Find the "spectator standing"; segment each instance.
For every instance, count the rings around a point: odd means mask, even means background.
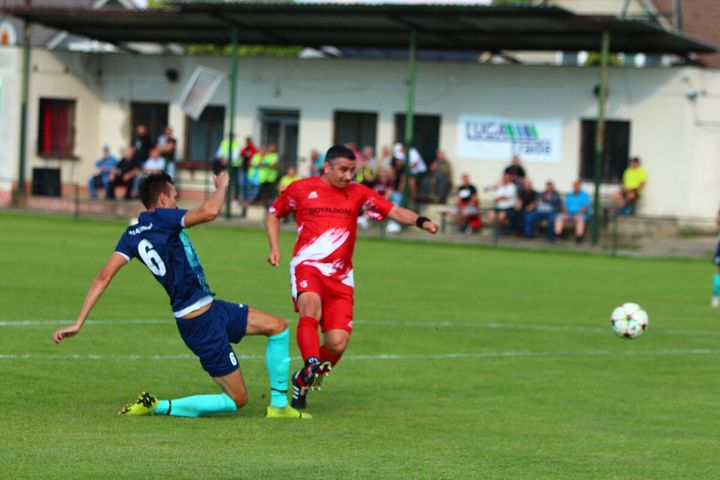
[[[409,152],[407,152],[405,146],[401,143],[396,143],[394,147],[394,155],[408,161],[409,162],[408,169],[409,176],[408,179],[408,184],[411,200],[415,200],[417,196],[418,184],[418,177],[424,174],[427,170],[427,165],[417,149],[413,147],[411,147]]]
[[[173,130],[171,126],[166,126],[162,135],[159,136],[156,145],[160,150],[161,155],[165,160],[165,164],[164,171],[172,178],[177,190],[178,184],[178,180],[176,177],[176,153],[177,141],[173,134]]]
[[[278,183],[278,193],[280,193],[286,189],[289,185],[295,181],[299,180],[303,177],[297,174],[297,170],[295,166],[288,166],[285,175],[281,177]]]
[[[142,165],[149,156],[151,147],[153,146],[145,125],[139,124],[136,128],[135,134],[130,145],[134,148],[134,160],[137,165]]]
[[[452,189],[452,167],[444,151],[439,149],[436,153],[436,157],[432,163],[436,166],[437,184],[438,199],[440,203],[446,203],[449,193]]]
[[[429,168],[429,172],[423,176],[420,182],[420,186],[416,201],[422,203],[445,203],[441,200],[442,196],[441,188],[442,184],[441,176],[437,173],[438,166],[436,162],[432,162]]]
[[[510,175],[510,180],[517,185],[520,182],[526,178],[526,173],[524,168],[522,165],[521,158],[517,155],[513,155],[509,166],[505,168],[504,173]]]
[[[98,169],[99,173],[91,177],[88,182],[88,190],[91,198],[96,199],[97,197],[97,188],[103,188],[106,196],[108,196],[110,177],[113,170],[117,165],[118,161],[110,152],[109,146],[105,145],[102,148],[102,156],[95,163],[96,168]]]
[[[547,221],[546,234],[546,238],[551,241],[554,240],[554,228],[555,216],[561,211],[562,203],[560,196],[556,190],[552,181],[548,181],[543,192],[537,195],[535,208],[525,213],[523,226],[524,230],[524,236],[528,238],[534,237],[536,225],[538,221],[543,220]]]
[[[376,172],[378,167],[377,160],[373,146],[365,145],[367,146],[363,147],[362,154],[365,164],[372,168],[373,172]]]
[[[637,202],[647,181],[648,175],[646,170],[641,166],[639,157],[635,157],[630,160],[628,168],[624,171],[621,189],[613,194],[611,198],[620,210],[621,214],[634,215]]]
[[[228,136],[221,141],[221,142],[216,152],[212,167],[213,173],[217,175],[229,167],[230,179],[230,193],[236,203],[240,197],[240,177],[241,173],[240,169],[242,162],[240,152],[240,142],[236,139],[232,139],[232,146]],[[228,159],[228,151],[230,151],[230,156]]]
[[[381,148],[381,155],[379,159],[379,166],[382,168],[392,168],[393,158],[394,158],[393,151],[389,146],[386,145]]]
[[[355,181],[369,187],[373,187],[376,177],[375,170],[371,164],[371,159],[368,159],[365,155],[361,155],[357,158],[356,162]]]
[[[238,165],[240,157],[240,147],[237,139],[233,139],[231,148],[230,149],[230,161],[228,158],[228,150],[230,143],[229,137],[225,137],[221,142],[215,154],[212,167],[214,173],[218,174],[227,168],[232,162]]]
[[[582,242],[584,236],[586,223],[590,211],[591,203],[590,195],[581,190],[581,182],[577,179],[573,184],[573,190],[566,195],[561,214],[556,216],[555,225],[555,236],[558,237],[562,234],[564,223],[572,220],[575,224],[575,240],[578,244]]]
[[[261,176],[262,172],[263,159],[267,152],[266,148],[261,145],[251,159],[250,166],[248,170],[247,193],[246,202],[251,203],[255,203],[259,195],[259,191],[262,180]]]
[[[247,203],[248,197],[248,180],[249,170],[251,165],[252,157],[257,153],[258,149],[254,143],[252,137],[247,136],[245,140],[245,145],[240,152],[242,165],[242,169],[240,173],[240,180],[243,200]]]
[[[274,143],[270,143],[267,147],[266,153],[263,155],[260,168],[260,188],[255,202],[263,204],[271,202],[275,198],[276,186],[279,175],[279,156]]]
[[[310,155],[310,176],[318,176],[322,175],[323,171],[324,158],[324,154],[320,153],[317,149],[312,149]]]

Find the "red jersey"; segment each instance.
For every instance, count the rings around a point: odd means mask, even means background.
[[[295,212],[298,234],[291,263],[291,275],[301,266],[312,266],[326,276],[353,287],[352,257],[356,236],[358,215],[363,209],[373,218],[381,220],[393,209],[393,204],[373,190],[363,185],[353,182],[343,189],[335,187],[320,177],[312,177],[293,182],[279,195],[270,208],[269,212],[279,218],[283,218],[291,212]]]

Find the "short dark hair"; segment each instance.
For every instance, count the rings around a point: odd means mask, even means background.
[[[347,158],[351,160],[356,160],[356,157],[351,149],[344,145],[335,145],[329,148],[325,156],[325,161],[332,165],[339,158]]]
[[[174,185],[172,179],[166,172],[160,172],[151,174],[144,178],[141,182],[139,188],[141,202],[148,209],[155,206],[158,201],[160,193],[170,194],[170,185]]]

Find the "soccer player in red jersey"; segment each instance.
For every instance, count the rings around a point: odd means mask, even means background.
[[[394,205],[372,189],[354,182],[356,162],[352,150],[342,145],[330,147],[325,157],[322,176],[303,179],[292,183],[277,198],[270,208],[266,223],[270,252],[267,260],[273,267],[280,264],[279,232],[280,220],[295,211],[298,234],[290,266],[292,296],[298,313],[297,341],[305,366],[292,375],[293,389],[292,406],[297,409],[305,409],[308,390],[319,386],[322,379],[340,359],[346,348],[352,330],[354,285],[352,259],[359,213],[364,210],[372,217],[378,220],[388,217],[401,224],[414,225],[433,234],[438,231],[438,225],[410,210]],[[323,345],[319,342],[318,325],[323,333]]]

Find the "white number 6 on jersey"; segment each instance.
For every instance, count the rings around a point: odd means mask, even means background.
[[[153,274],[161,277],[166,274],[166,267],[160,256],[154,248],[151,242],[144,238],[138,245],[138,251],[143,261]]]

